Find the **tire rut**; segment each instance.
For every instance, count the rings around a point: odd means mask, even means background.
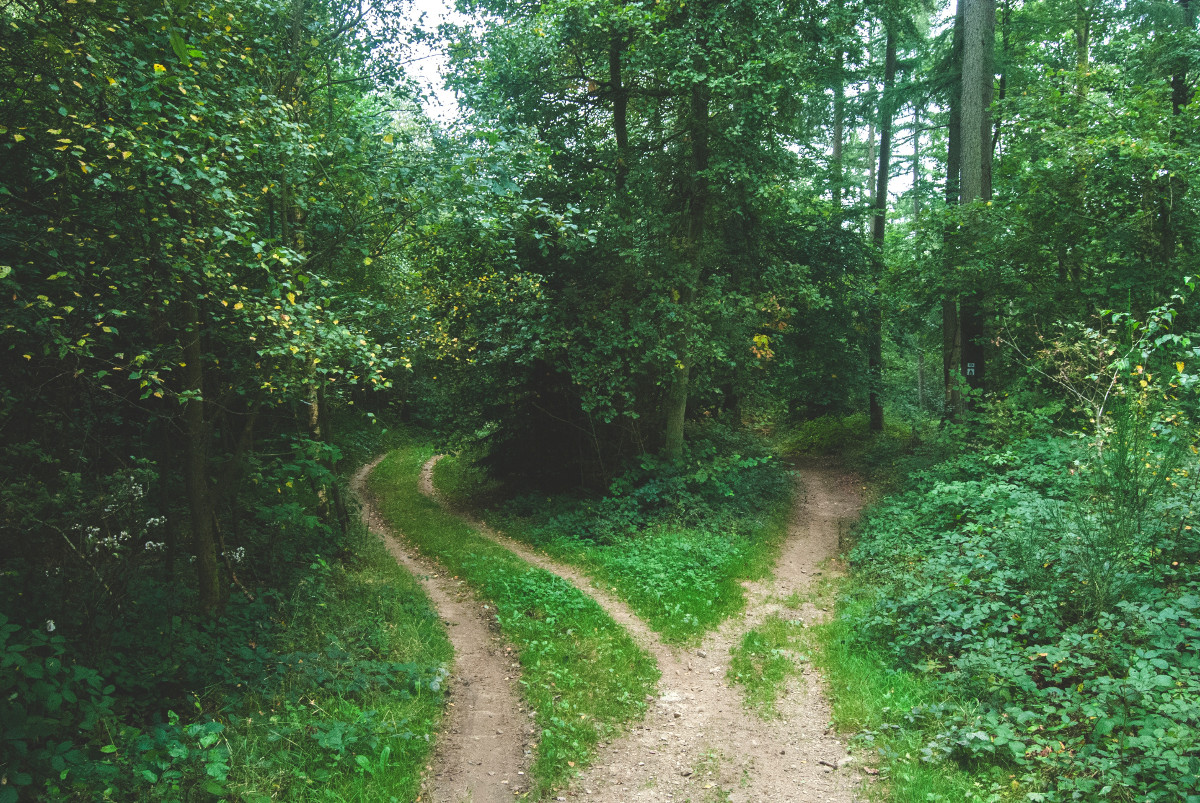
[[[365,479],[382,459],[382,455],[359,469],[349,485],[362,504],[362,518],[372,532],[382,538],[389,553],[418,579],[445,625],[456,656],[448,684],[448,703],[426,778],[422,799],[438,803],[506,803],[526,788],[531,752],[528,748],[530,721],[521,704],[516,682],[519,673],[514,652],[493,629],[493,618],[462,582],[447,576],[436,564],[416,555],[381,515]]]
[[[857,774],[838,769],[848,764],[846,750],[829,728],[830,711],[817,673],[808,667],[778,705],[779,719],[764,721],[744,707],[741,692],[728,684],[725,676],[732,649],[745,632],[772,613],[785,610],[778,600],[794,592],[804,593],[837,552],[843,525],[855,518],[862,504],[854,477],[814,465],[805,470],[806,498],[795,506],[773,580],[745,584],[748,604],[743,615],[729,619],[693,650],[664,645],[657,634],[625,604],[584,573],[544,556],[456,510],[473,528],[535,565],[562,577],[593,598],[655,658],[662,674],[659,690],[644,720],[623,736],[601,748],[595,760],[558,799],[588,797],[603,801],[788,801],[853,803],[859,782]],[[431,479],[437,456],[423,466],[421,491],[446,505]],[[791,614],[811,622],[819,619],[822,612],[808,605]]]

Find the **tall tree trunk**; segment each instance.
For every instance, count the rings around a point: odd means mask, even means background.
[[[1171,77],[1172,103],[1173,115],[1178,117],[1186,106],[1190,104],[1194,91],[1189,82],[1188,73],[1188,60],[1186,55],[1178,57],[1174,66]],[[1184,27],[1189,35],[1195,33],[1196,21],[1192,5],[1190,0],[1177,0],[1183,15]]]
[[[1088,89],[1087,77],[1090,63],[1090,16],[1088,6],[1083,2],[1077,2],[1074,30],[1074,34],[1076,49],[1076,82],[1075,91],[1078,98],[1082,101],[1086,96]]]
[[[965,0],[958,0],[957,4],[950,63],[951,78],[948,102],[948,129],[947,174],[945,186],[946,205],[951,208],[959,203],[962,155],[961,99],[962,95],[961,79]],[[961,361],[961,331],[959,323],[957,291],[951,291],[943,301],[942,313],[943,323],[943,377],[945,392],[945,413],[951,418],[958,413],[961,403],[957,382],[958,368]],[[948,222],[943,229],[943,267],[949,285],[956,284],[952,278],[957,268],[958,233],[956,224]]]
[[[993,90],[994,72],[995,0],[965,0],[963,67],[962,78],[961,121],[963,139],[961,173],[961,203],[989,200],[991,193],[992,133],[990,111]],[[959,317],[962,349],[961,372],[971,387],[982,388],[985,375],[983,317],[980,294],[972,293],[962,298]]]
[[[610,43],[609,56],[609,87],[613,104],[613,124],[617,153],[616,176],[615,184],[618,197],[625,191],[629,167],[628,100],[628,91],[623,83],[622,62],[624,51],[624,43],[622,35],[614,33]]]
[[[1173,216],[1177,186],[1172,173],[1160,180],[1163,185],[1160,201],[1159,222],[1160,258],[1163,276],[1169,276],[1176,249],[1176,234]],[[1189,84],[1188,69],[1188,59],[1186,55],[1178,57],[1173,65],[1170,78],[1172,111],[1176,120],[1172,127],[1172,140],[1178,143],[1183,132],[1179,120],[1184,110],[1191,102],[1194,91]],[[1183,17],[1184,28],[1189,36],[1194,33],[1196,24],[1190,0],[1178,0]]]
[[[870,306],[868,362],[869,429],[876,432],[883,431],[883,411],[881,399],[882,371],[882,319],[881,286],[890,171],[891,137],[894,113],[892,99],[896,69],[896,47],[892,24],[886,24],[886,31],[884,80],[881,97],[878,181],[875,190],[872,224],[874,283]]]
[[[839,43],[836,50],[833,107],[833,131],[831,175],[831,198],[835,213],[841,215],[843,200],[844,170],[843,164],[845,114],[844,52]]]
[[[871,117],[868,122],[866,148],[867,178],[867,204],[873,208],[875,203],[875,191],[877,183],[876,160],[875,154],[876,126],[875,118]],[[867,233],[870,233],[870,224],[868,220],[867,225]],[[874,89],[868,85],[868,95]]]
[[[912,208],[914,223],[919,216],[921,209],[921,174],[920,161],[921,157],[920,142],[922,115],[922,107],[914,102],[913,121],[912,181]]]
[[[184,476],[197,578],[200,610],[209,615],[216,615],[224,605],[224,590],[220,575],[215,528],[215,513],[208,476],[210,430],[205,415],[203,356],[199,318],[194,302],[182,303],[183,325],[181,348],[184,364],[181,370],[183,389],[187,395],[183,403]]]
[[[705,84],[697,82],[690,89],[688,126],[691,137],[690,172],[690,188],[686,213],[686,285],[678,289],[680,306],[687,307],[693,302],[701,275],[709,191],[707,172],[710,158],[709,91]],[[678,337],[677,361],[670,374],[666,400],[667,408],[664,454],[668,459],[677,460],[682,454],[691,365],[690,344],[691,330],[686,324]],[[695,59],[698,72],[704,66],[702,57],[698,54]],[[698,51],[703,52],[703,41],[699,41]]]

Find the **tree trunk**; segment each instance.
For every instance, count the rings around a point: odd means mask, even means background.
[[[667,395],[667,413],[664,455],[669,461],[681,459],[684,440],[684,429],[690,368],[686,363],[681,361],[676,364],[671,377]]]
[[[218,614],[224,604],[225,597],[219,569],[215,528],[215,512],[209,486],[208,469],[209,426],[205,418],[203,355],[198,314],[194,302],[183,302],[184,325],[181,345],[184,364],[181,371],[184,391],[187,395],[183,405],[184,475],[197,577],[199,605],[202,612],[211,616]]]
[[[609,48],[609,84],[613,105],[613,124],[617,153],[616,176],[615,184],[618,197],[625,191],[629,169],[628,92],[623,84],[622,63],[624,44],[622,37],[618,34],[614,34]]]
[[[961,79],[965,0],[957,0],[950,66],[952,77],[948,101],[948,129],[947,174],[945,188],[946,205],[951,208],[959,203],[962,155],[961,99],[962,94]],[[957,291],[951,291],[943,301],[943,374],[945,393],[945,415],[951,418],[957,415],[961,406],[961,401],[956,377],[961,358],[961,333],[959,324]],[[953,277],[957,267],[958,232],[955,224],[948,222],[943,229],[943,267],[949,284],[956,284]]]
[[[701,261],[703,257],[705,230],[709,193],[707,173],[710,159],[709,98],[708,86],[696,82],[690,89],[688,126],[691,143],[690,188],[686,213],[685,286],[678,289],[680,306],[687,307],[695,297],[697,284],[702,276]],[[664,455],[669,459],[678,459],[682,454],[690,372],[690,328],[686,324],[678,337],[677,359],[668,381]],[[704,65],[702,57],[696,56],[697,71],[702,71]],[[698,50],[703,53],[703,41],[699,41]]]
[[[868,386],[869,404],[869,429],[876,432],[883,431],[883,411],[881,399],[882,371],[882,307],[880,291],[882,272],[890,171],[891,135],[894,114],[892,96],[896,70],[896,49],[893,25],[887,24],[886,31],[884,82],[881,95],[878,181],[875,190],[872,224],[874,283],[869,312]]]
[[[845,112],[844,53],[840,45],[838,45],[835,58],[835,76],[833,106],[833,131],[831,175],[831,198],[835,213],[840,215],[842,210],[844,177],[843,162]]]
[[[1176,60],[1171,77],[1172,107],[1174,116],[1179,116],[1184,108],[1190,104],[1194,93],[1188,78],[1188,59],[1185,55]],[[1178,0],[1183,16],[1185,29],[1189,35],[1195,32],[1196,22],[1190,0]]]
[[[990,114],[994,77],[995,0],[965,0],[964,38],[961,111],[961,131],[963,136],[961,174],[961,203],[970,203],[991,198],[991,152],[992,132]],[[961,372],[971,387],[982,388],[985,376],[985,354],[983,346],[983,317],[979,293],[973,293],[962,298],[959,319],[961,330]]]
[[[912,182],[912,207],[914,223],[919,216],[921,209],[920,202],[921,180],[920,157],[921,159],[920,142],[922,110],[920,105],[914,103],[913,118]]]

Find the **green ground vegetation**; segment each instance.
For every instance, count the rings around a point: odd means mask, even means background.
[[[91,552],[92,584],[76,580],[76,605],[59,608],[36,629],[0,615],[0,714],[5,761],[0,799],[167,801],[228,798],[243,800],[413,800],[443,707],[443,684],[452,654],[443,629],[420,587],[384,550],[380,542],[356,522],[340,536],[311,516],[298,516],[273,539],[273,529],[246,524],[229,559],[255,590],[231,595],[218,626],[195,613],[186,581],[166,579],[189,570],[187,564],[172,566],[160,549],[120,550],[120,544]],[[63,577],[51,572],[40,587],[6,582],[3,592],[8,609],[47,608]],[[347,419],[342,444],[356,457],[380,447],[380,432]],[[310,490],[280,481],[281,506],[298,514],[318,501]],[[122,628],[109,631],[106,617],[120,615]],[[87,637],[89,620],[101,627]]]
[[[474,587],[481,598],[495,606],[497,622],[505,638],[516,648],[521,666],[521,681],[525,699],[536,715],[538,734],[530,796],[534,799],[563,784],[594,755],[597,743],[611,738],[628,723],[643,716],[646,696],[655,690],[659,674],[653,660],[595,602],[561,578],[534,567],[480,534],[458,517],[418,491],[418,479],[423,464],[435,453],[427,445],[409,444],[391,453],[373,472],[371,486],[378,496],[382,512],[419,550]]]
[[[589,572],[597,581],[612,588],[669,643],[692,643],[745,606],[741,580],[762,578],[769,572],[784,536],[791,499],[791,472],[755,438],[711,426],[698,435],[678,465],[647,455],[613,482],[606,495],[582,498],[577,496],[516,495],[507,499],[494,487],[468,457],[441,460],[434,475],[440,489],[458,504],[476,504],[481,497],[493,503],[481,514],[509,535]]]
[[[1200,540],[1193,534],[1196,495],[1195,442],[1183,393],[1189,382],[1179,365],[1162,365],[1161,379],[1144,381],[1149,369],[1132,365],[1099,427],[1086,426],[1083,434],[1065,433],[1047,420],[1020,433],[993,409],[974,421],[987,440],[946,440],[942,459],[906,476],[899,491],[875,504],[862,521],[836,623],[817,630],[817,660],[831,679],[837,723],[880,752],[905,799],[1058,801],[1084,799],[1159,801],[1192,800],[1198,785],[1200,730],[1200,658]]]
[[[797,677],[808,658],[802,647],[801,637],[804,624],[797,615],[787,616],[772,614],[762,624],[746,632],[739,643],[731,651],[731,660],[727,675],[728,680],[743,687],[746,705],[765,718],[778,716],[777,701],[785,693],[789,679]]]

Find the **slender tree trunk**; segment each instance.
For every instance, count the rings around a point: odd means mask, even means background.
[[[1176,249],[1176,234],[1173,215],[1177,185],[1173,175],[1169,174],[1160,181],[1163,185],[1159,205],[1159,233],[1162,275],[1169,276]],[[1194,91],[1190,86],[1188,72],[1189,61],[1185,55],[1175,61],[1170,78],[1172,111],[1176,120],[1172,127],[1172,140],[1178,143],[1182,133],[1179,121],[1185,109],[1191,102]],[[1194,33],[1195,21],[1190,0],[1178,0],[1183,15],[1184,27],[1188,35]]]
[[[613,124],[617,153],[616,176],[615,186],[619,197],[625,191],[629,167],[628,100],[628,91],[623,83],[622,66],[624,43],[622,36],[614,33],[610,43],[609,56],[609,84],[613,105]]]
[[[948,131],[947,174],[945,188],[946,205],[951,208],[959,203],[962,159],[961,78],[965,0],[957,0],[950,66],[952,76],[948,101]],[[956,416],[961,406],[957,382],[958,368],[961,361],[961,332],[959,324],[957,291],[951,291],[943,301],[943,376],[946,399],[945,410],[948,417]],[[958,231],[955,224],[947,223],[943,230],[943,267],[949,284],[955,284],[952,278],[957,268]]]
[[[844,60],[844,52],[839,44],[835,57],[835,76],[833,106],[833,140],[832,144],[831,197],[835,213],[840,214],[842,210],[843,198],[844,172],[843,164],[845,111]]]
[[[1189,64],[1186,56],[1182,56],[1176,61],[1171,78],[1172,100],[1173,115],[1178,117],[1184,108],[1190,104],[1195,91],[1189,82],[1188,69]],[[1196,22],[1191,0],[1177,0],[1183,15],[1185,29],[1189,35],[1195,32]]]
[[[875,146],[876,136],[876,129],[875,118],[871,117],[868,122],[868,128],[866,146],[867,178],[867,204],[873,208],[875,203],[875,191],[877,182]],[[867,221],[867,233],[870,234],[870,222]],[[868,86],[868,93],[873,92],[873,87]]]
[[[922,112],[920,105],[914,103],[913,138],[912,167],[912,207],[914,222],[919,217],[921,209],[921,171],[920,162],[921,156],[920,143]]]
[[[877,432],[883,430],[883,411],[881,399],[882,381],[882,344],[883,336],[881,292],[883,257],[890,171],[891,135],[894,115],[892,98],[896,69],[896,47],[892,24],[887,24],[886,31],[884,80],[880,105],[880,126],[878,179],[875,191],[872,225],[874,284],[870,307],[868,362],[869,429]]]
[[[1087,96],[1088,84],[1087,78],[1090,64],[1090,16],[1088,7],[1082,2],[1077,2],[1074,31],[1076,50],[1076,83],[1075,90],[1077,97],[1081,100]]]
[[[182,354],[184,363],[181,372],[184,391],[187,395],[183,405],[184,475],[197,577],[200,610],[210,616],[218,614],[225,601],[218,562],[214,507],[209,486],[208,469],[209,457],[208,448],[210,431],[205,416],[203,356],[198,313],[193,302],[183,302]]]

